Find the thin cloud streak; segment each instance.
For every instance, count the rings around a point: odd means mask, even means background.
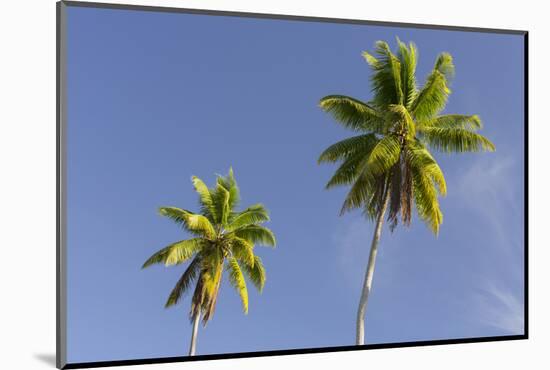
[[[524,312],[522,291],[516,288],[523,285],[523,240],[522,235],[515,235],[510,232],[510,224],[509,219],[502,216],[506,214],[515,218],[521,217],[521,211],[512,185],[517,177],[518,162],[512,157],[497,160],[478,160],[458,181],[458,196],[465,206],[474,212],[480,220],[486,223],[486,234],[493,237],[494,242],[486,246],[497,249],[492,251],[499,258],[494,262],[506,267],[506,276],[497,275],[494,270],[481,270],[476,273],[481,287],[473,300],[473,307],[475,319],[478,323],[490,326],[511,334],[521,334],[524,330]]]
[[[484,324],[512,334],[524,334],[524,310],[523,301],[519,299],[516,295],[512,294],[509,289],[503,288],[498,286],[494,283],[486,282],[484,287],[479,293],[477,297],[477,319]]]

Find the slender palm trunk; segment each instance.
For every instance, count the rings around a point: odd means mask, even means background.
[[[201,313],[201,307],[199,306],[196,312],[193,320],[193,324],[191,340],[189,351],[189,356],[193,356],[195,355],[196,347],[196,341]]]
[[[371,288],[377,253],[378,244],[380,239],[385,214],[389,200],[389,192],[386,188],[383,201],[382,206],[377,217],[376,224],[371,246],[368,263],[366,271],[357,313],[356,334],[356,345],[364,345],[364,321],[368,299]]]

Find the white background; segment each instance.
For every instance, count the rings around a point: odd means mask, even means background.
[[[13,0],[2,2],[0,29],[0,262],[0,349],[0,367],[8,369],[30,369],[53,368],[55,349],[55,165],[55,0]],[[298,0],[164,1],[126,1],[135,4],[331,17],[480,27],[521,29],[530,31],[530,86],[529,90],[530,134],[530,215],[530,340],[521,341],[365,351],[157,365],[165,369],[275,369],[301,367],[364,369],[405,367],[415,369],[480,369],[486,366],[491,369],[548,368],[550,362],[544,351],[550,349],[549,322],[548,264],[549,248],[546,219],[548,204],[548,138],[550,134],[549,100],[550,38],[548,12],[543,1],[485,1],[477,0],[421,1],[399,0],[387,1],[343,0],[327,2]]]

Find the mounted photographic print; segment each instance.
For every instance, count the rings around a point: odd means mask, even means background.
[[[76,2],[58,2],[58,217],[57,364],[59,368],[121,365],[520,339],[527,339],[527,92],[527,32],[292,16]]]

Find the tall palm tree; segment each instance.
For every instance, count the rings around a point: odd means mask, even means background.
[[[176,305],[186,292],[195,284],[191,303],[190,318],[193,324],[189,353],[190,357],[195,355],[197,331],[202,316],[203,327],[213,316],[224,268],[228,273],[229,280],[240,296],[244,313],[248,313],[248,296],[245,275],[261,293],[266,279],[265,270],[260,257],[254,254],[255,244],[275,247],[276,242],[273,232],[260,224],[269,221],[268,212],[262,204],[255,204],[241,211],[236,211],[240,198],[240,193],[231,168],[227,177],[218,176],[216,184],[213,188],[208,188],[202,180],[194,176],[192,182],[199,196],[200,214],[174,207],[160,207],[160,214],[173,220],[194,237],[173,243],[154,254],[144,263],[143,268],[159,263],[169,266],[190,262],[168,297],[165,307]]]
[[[395,55],[385,41],[376,42],[374,54],[364,52],[363,56],[373,71],[371,78],[373,98],[368,102],[341,95],[326,96],[319,101],[321,108],[332,115],[335,120],[358,135],[338,142],[325,150],[320,156],[318,162],[339,162],[339,166],[325,188],[346,185],[351,186],[341,209],[341,214],[356,208],[362,208],[364,213],[375,225],[370,252],[357,313],[356,344],[364,345],[364,320],[369,294],[371,290],[378,245],[386,212],[390,230],[394,230],[400,220],[405,225],[410,225],[413,204],[419,216],[437,236],[443,218],[437,195],[445,196],[446,184],[444,175],[429,149],[446,152],[463,152],[494,151],[495,147],[489,140],[476,132],[483,127],[477,115],[441,114],[450,93],[449,82],[455,71],[451,54],[440,53],[422,88],[418,88],[416,82],[417,49],[413,43],[404,44],[397,38],[397,50]]]

